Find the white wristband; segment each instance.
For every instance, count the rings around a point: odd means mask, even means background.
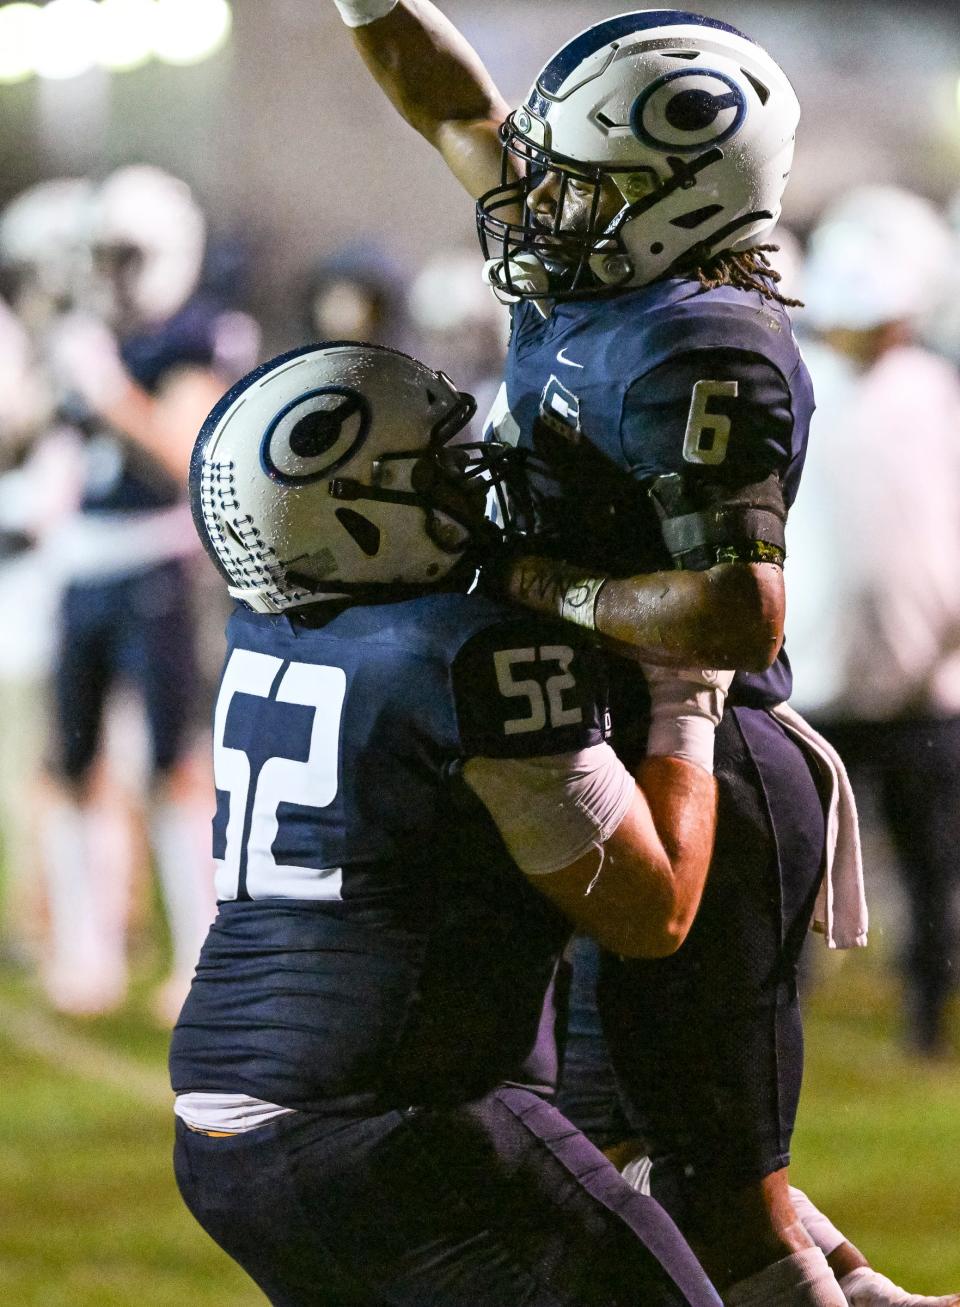
[[[733,677],[733,672],[689,669],[672,669],[643,665],[651,698],[651,719],[647,745],[647,756],[673,756],[694,764],[712,773],[714,768],[714,743],[716,729],[722,717],[726,694]]]
[[[695,715],[679,715],[671,712],[661,717],[655,713],[651,720],[646,751],[648,757],[674,757],[698,766],[712,774],[714,770],[714,756],[716,726],[709,719]]]
[[[595,620],[597,597],[607,577],[587,577],[571,581],[563,594],[560,606],[560,615],[563,619],[581,626],[589,630],[596,630]]]
[[[387,15],[397,4],[399,0],[333,0],[345,24],[352,28],[360,27],[371,23]]]

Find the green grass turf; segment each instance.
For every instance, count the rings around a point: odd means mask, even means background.
[[[82,1023],[44,1016],[45,1027],[90,1044],[111,1070],[109,1083],[90,1079],[98,1064],[85,1058],[86,1075],[77,1074],[71,1049],[58,1056],[23,1049],[23,1020],[38,1008],[36,996],[24,982],[0,977],[0,1056],[4,1070],[0,1100],[0,1301],[13,1307],[257,1307],[266,1301],[194,1224],[177,1197],[170,1169],[171,1118],[162,1101],[165,1037],[149,1025],[143,996],[120,1018]],[[826,969],[826,977],[808,1003],[808,1073],[795,1152],[795,1177],[887,1273],[916,1291],[960,1290],[960,1061],[926,1068],[896,1050],[896,992],[878,957],[853,956]],[[20,1035],[4,1034],[4,1012],[18,1015]]]
[[[807,1003],[806,1077],[793,1153],[792,1177],[883,1272],[915,1293],[960,1292],[960,1047],[955,1043],[951,1059],[926,1063],[901,1051],[897,1036],[900,1026],[898,991],[890,966],[885,967],[881,940],[870,951],[827,959],[826,978]],[[952,1014],[955,1037],[959,1026],[956,1008]]]
[[[171,1171],[172,1118],[169,1110],[123,1088],[124,1077],[155,1084],[162,1094],[166,1037],[135,1013],[122,1018],[80,1023],[45,1017],[57,1029],[124,1058],[117,1081],[107,1084],[77,1077],[69,1068],[20,1049],[4,1033],[0,1014],[0,1060],[4,1069],[0,1108],[0,1302],[15,1307],[262,1307],[266,1299],[196,1225],[178,1198]],[[22,986],[0,985],[0,1003],[21,1016],[29,1007]]]

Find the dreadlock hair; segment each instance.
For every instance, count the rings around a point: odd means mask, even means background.
[[[753,246],[739,252],[723,251],[714,255],[703,253],[687,266],[686,275],[699,281],[703,289],[713,289],[726,285],[759,293],[763,298],[775,301],[787,307],[803,307],[802,301],[782,295],[776,288],[782,276],[771,264],[767,255],[778,251],[780,246],[768,244]]]

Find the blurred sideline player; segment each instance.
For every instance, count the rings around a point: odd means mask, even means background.
[[[410,285],[407,302],[412,325],[417,335],[418,352],[448,374],[457,377],[477,400],[477,413],[470,434],[479,434],[500,385],[509,330],[509,314],[494,298],[478,276],[475,252],[466,250],[438,251],[420,267]]]
[[[905,1034],[911,1048],[928,1057],[948,1052],[945,1012],[960,955],[960,937],[955,900],[960,874],[960,597],[956,581],[960,558],[960,380],[953,365],[915,343],[917,326],[937,302],[951,259],[960,259],[946,222],[928,201],[893,186],[871,186],[852,191],[832,204],[813,233],[804,285],[805,321],[817,334],[803,349],[819,396],[806,484],[792,528],[790,643],[800,704],[842,753],[856,780],[878,782],[880,810],[892,838],[909,909],[904,971],[908,997]],[[825,564],[831,557],[845,560],[839,576]]]
[[[795,965],[821,882],[824,825],[815,766],[840,779],[830,749],[781,704],[790,692],[789,664],[775,660],[783,634],[783,523],[799,477],[813,397],[761,242],[777,221],[799,109],[786,77],[761,49],[725,24],[672,10],[652,10],[610,19],[575,37],[546,64],[525,104],[512,116],[472,48],[428,0],[336,0],[373,75],[409,122],[431,142],[475,200],[488,279],[503,299],[516,302],[504,392],[491,418],[494,433],[527,452],[533,527],[544,550],[578,558],[578,567],[525,559],[507,577],[512,596],[591,627],[654,660],[753,669],[734,684],[734,709],[720,736],[721,811],[713,873],[688,946],[666,962],[605,964],[605,1022],[620,1080],[654,1159],[653,1182],[730,1303],[842,1304],[843,1295],[792,1207],[786,1169],[803,1064]],[[825,923],[833,944],[865,942],[862,896],[853,856],[837,872],[851,910]],[[642,694],[637,678],[624,677],[623,694]]]
[[[0,734],[0,827],[3,855],[2,913],[0,923],[4,955],[18,964],[40,964],[45,943],[41,860],[39,854],[43,787],[41,781],[49,715],[49,681],[62,565],[53,541],[60,521],[76,507],[81,477],[82,455],[77,435],[54,420],[55,396],[39,359],[48,333],[74,294],[82,229],[92,186],[81,179],[60,179],[39,184],[15,199],[0,215],[0,273],[4,297],[0,302],[0,601],[5,617],[0,662],[0,710],[5,729]]]
[[[59,546],[71,569],[62,607],[55,686],[59,799],[48,824],[47,867],[54,950],[46,981],[52,1000],[64,1010],[86,1013],[108,1010],[123,1001],[127,980],[124,895],[109,879],[97,847],[96,813],[91,805],[91,778],[101,742],[106,699],[121,681],[137,687],[149,728],[148,830],[174,950],[171,977],[156,999],[158,1015],[172,1017],[182,1001],[213,907],[210,895],[201,782],[190,747],[198,683],[189,566],[195,548],[184,491],[191,439],[204,414],[231,378],[220,365],[221,347],[233,348],[232,318],[197,291],[205,245],[205,219],[185,183],[150,166],[132,166],[114,172],[92,196],[88,218],[90,267],[81,310],[63,317],[50,342],[50,363],[70,418],[86,437],[86,474],[82,504]]]
[[[929,348],[944,356],[960,369],[960,191],[956,191],[946,205],[945,214],[951,233],[951,245],[947,266],[944,270],[932,306],[922,315],[918,333],[920,341]]]
[[[465,590],[499,533],[484,519],[488,487],[500,491],[505,455],[496,445],[454,444],[476,407],[442,375],[393,350],[346,343],[295,350],[254,371],[216,406],[198,438],[190,482],[197,527],[236,601],[215,717],[217,914],[172,1041],[177,1180],[191,1212],[279,1307],[424,1307],[683,1307],[719,1307],[719,1299],[673,1224],[546,1101],[556,1080],[556,973],[571,921],[627,955],[662,956],[681,944],[701,896],[716,824],[712,748],[729,674],[650,670],[654,725],[635,779],[611,749],[602,660],[590,637]]]
[[[299,295],[301,309],[300,336],[305,342],[324,340],[362,340],[394,348],[403,348],[406,344],[407,329],[399,273],[385,252],[372,242],[357,242],[343,247],[317,262],[309,271]]]
[[[0,737],[0,841],[3,863],[0,878],[0,951],[5,959],[21,964],[39,963],[42,947],[42,876],[38,850],[40,785],[47,720],[47,692],[57,597],[56,563],[45,543],[61,516],[73,508],[79,481],[79,454],[74,437],[63,431],[38,439],[49,420],[49,398],[35,367],[29,335],[5,301],[0,298],[0,607],[4,614],[4,637],[0,644],[0,717],[5,725]]]

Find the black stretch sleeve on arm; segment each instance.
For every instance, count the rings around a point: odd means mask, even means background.
[[[779,371],[762,356],[737,349],[709,349],[676,355],[633,383],[626,394],[622,419],[623,448],[634,476],[642,482],[657,510],[664,542],[677,567],[704,569],[723,561],[782,562],[785,555],[784,528],[786,516],[781,480],[790,459],[793,418],[789,386]]]

